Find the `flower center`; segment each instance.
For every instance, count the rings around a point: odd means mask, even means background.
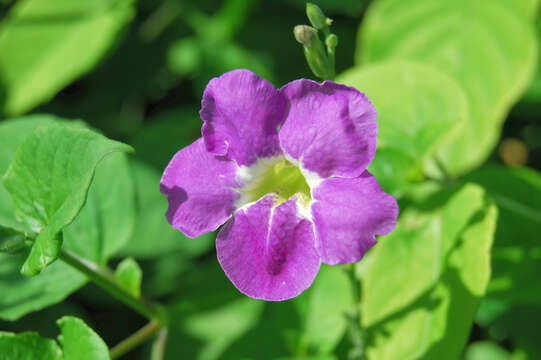
[[[300,169],[291,163],[283,157],[278,157],[274,158],[260,160],[259,163],[245,170],[242,176],[245,184],[240,190],[242,195],[241,202],[242,205],[259,199],[270,193],[274,193],[279,197],[276,206],[286,201],[292,196],[296,194],[302,206],[308,207],[311,201],[311,197],[310,188]]]

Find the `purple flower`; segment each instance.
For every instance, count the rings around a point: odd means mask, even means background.
[[[227,276],[239,290],[250,297],[273,301],[289,299],[298,295],[312,284],[322,262],[330,265],[358,262],[367,250],[376,243],[375,236],[389,233],[394,229],[399,209],[394,198],[382,191],[376,180],[366,169],[375,154],[377,130],[376,111],[367,97],[353,88],[327,81],[321,84],[305,79],[296,80],[279,89],[250,71],[236,69],[210,81],[203,95],[201,117],[203,121],[202,138],[176,153],[164,172],[160,185],[162,193],[168,196],[169,206],[166,216],[173,227],[192,238],[213,230],[226,223],[218,234],[216,244],[218,259]]]

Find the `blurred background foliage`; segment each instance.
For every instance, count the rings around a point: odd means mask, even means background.
[[[217,262],[213,246],[215,233],[191,240],[172,230],[165,220],[166,199],[157,191],[161,172],[174,153],[200,136],[199,101],[208,80],[234,68],[249,68],[279,86],[299,77],[312,77],[292,33],[293,26],[305,22],[304,0],[201,0],[197,2],[185,0],[0,0],[0,174],[4,173],[18,145],[31,130],[41,125],[78,118],[107,136],[134,145],[136,156],[114,155],[100,165],[83,212],[64,232],[66,247],[97,262],[116,266],[123,256],[135,257],[143,271],[142,293],[169,305],[172,318],[165,354],[167,359],[361,359],[364,347],[367,359],[541,359],[541,336],[536,326],[541,320],[541,69],[538,58],[541,29],[538,0],[372,0],[316,1],[333,20],[333,32],[340,36],[336,64],[338,81],[356,87],[371,97],[379,113],[378,152],[371,168],[386,191],[398,197],[402,212],[396,232],[381,239],[362,262],[352,267],[323,267],[313,286],[296,299],[280,303],[265,303],[242,296],[225,277]],[[47,337],[57,336],[56,320],[67,314],[82,318],[111,346],[141,327],[145,321],[59,260],[37,277],[25,278],[17,272],[25,256],[0,255],[0,330],[19,332],[32,329]],[[9,195],[0,184],[0,226],[14,223]],[[149,344],[124,357],[128,359],[149,358]]]

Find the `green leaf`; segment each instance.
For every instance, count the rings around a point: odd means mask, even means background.
[[[23,250],[26,246],[25,244],[26,238],[24,234],[13,230],[14,229],[5,228],[0,226],[0,252],[12,253],[16,253]]]
[[[23,0],[17,2],[0,26],[0,85],[5,93],[5,102],[0,108],[0,112],[10,115],[20,114],[51,98],[60,90],[78,77],[92,69],[107,52],[121,31],[134,15],[132,0],[121,0],[117,1],[99,0],[88,2],[76,2],[69,0]]]
[[[490,277],[490,250],[496,223],[496,208],[479,186],[469,183],[454,193],[437,193],[431,201],[423,201],[424,210],[410,209],[402,214],[396,229],[393,233],[381,239],[368,259],[363,276],[361,305],[363,324],[367,329],[369,359],[457,359],[466,342],[479,301],[484,294]]]
[[[536,74],[533,79],[523,97],[521,100],[527,103],[537,103],[541,102],[541,61],[538,61],[537,69]],[[537,21],[537,37],[538,41],[541,41],[541,16]]]
[[[437,0],[380,0],[372,4],[362,24],[359,37],[360,45],[357,50],[357,61],[364,64],[393,59],[406,59],[431,64],[457,81],[467,94],[470,116],[460,136],[441,150],[439,155],[448,172],[454,175],[461,174],[476,167],[485,160],[498,140],[502,123],[509,109],[525,89],[534,72],[538,45],[530,18],[525,20],[518,12],[509,11],[509,0],[480,1],[460,0],[455,1]]]
[[[18,146],[30,132],[39,126],[51,125],[59,119],[48,115],[32,115],[27,117],[12,120],[0,123],[0,150],[0,176],[3,175],[8,168]],[[6,227],[23,231],[27,230],[15,217],[13,207],[13,203],[9,194],[0,180],[0,225]]]
[[[84,204],[96,166],[106,155],[118,151],[131,152],[132,148],[127,145],[111,140],[89,130],[70,127],[53,125],[36,129],[33,133],[29,135],[19,147],[3,179],[4,185],[12,197],[16,216],[28,227],[39,234],[21,271],[27,275],[36,275],[59,256],[62,240],[60,231],[74,220]]]
[[[239,293],[225,276],[215,259],[198,264],[191,272],[176,280],[178,293],[182,295],[169,307],[170,325],[165,354],[167,359],[195,359],[199,360],[236,359],[244,357],[249,353],[246,347],[242,346],[231,349],[236,341],[241,341],[250,336],[258,322],[264,309],[265,303],[247,297]],[[238,353],[239,348],[245,350]],[[229,351],[233,352],[230,356]]]
[[[422,162],[435,153],[439,147],[453,139],[468,118],[468,113],[466,97],[460,86],[452,79],[445,74],[428,65],[399,61],[393,61],[349,70],[338,76],[337,81],[356,88],[368,96],[378,111],[378,149],[375,160],[371,167],[377,178],[382,180],[384,188],[398,195],[406,189],[408,178],[414,180]]]
[[[37,359],[44,360],[63,360],[62,350],[54,340],[43,338],[37,333],[32,332],[22,333],[17,335],[12,333],[0,332],[0,359],[5,360],[17,359],[18,360],[33,360]]]
[[[80,319],[72,316],[66,316],[57,321],[57,325],[61,328],[61,334],[59,340],[63,349],[59,347],[58,343],[54,340],[41,337],[38,333],[30,332],[16,334],[0,332],[0,359],[4,360],[33,360],[37,359],[44,360],[109,360],[110,358],[108,347],[100,337]]]
[[[127,156],[123,153],[114,153],[103,159],[97,167],[90,187],[85,205],[72,223],[64,229],[64,241],[69,238],[71,242],[71,249],[87,258],[99,263],[104,263],[112,256],[118,254],[121,250],[130,240],[134,234],[136,215],[135,185]]]
[[[73,223],[64,229],[64,246],[79,255],[103,264],[118,247],[127,241],[133,230],[134,216],[134,205],[133,186],[128,166],[127,157],[123,154],[117,153],[106,157],[98,166],[85,205]],[[27,255],[27,252],[13,256],[0,253],[0,291],[3,295],[0,299],[0,318],[13,321],[30,312],[35,311],[59,302],[86,283],[86,277],[63,262],[55,262],[44,270],[39,276],[31,277],[22,276],[19,271]],[[39,126],[55,124],[68,124],[67,121],[48,115],[33,115],[0,123],[0,168],[0,174],[5,171],[12,159],[16,149],[26,136]],[[0,182],[0,196],[3,189],[7,195],[6,203],[0,201],[0,210],[6,208],[6,212],[11,211],[6,225],[14,224],[21,226],[13,216],[12,201]],[[82,123],[70,121],[69,124],[80,128]]]
[[[132,258],[126,258],[118,265],[115,271],[115,278],[119,285],[135,297],[139,298],[141,293],[142,271],[136,261]]]
[[[245,68],[253,71],[266,79],[272,80],[274,76],[270,70],[269,59],[262,56],[258,53],[245,48],[234,42],[196,37],[192,37],[179,40],[173,43],[169,49],[167,55],[168,65],[171,71],[181,76],[193,76],[194,72],[197,85],[197,92],[201,94],[210,79],[218,74],[239,68]]]
[[[539,15],[539,11],[540,1],[538,0],[516,0],[514,1],[502,1],[502,5],[508,5],[510,11],[514,11],[523,18],[528,19],[528,18],[532,19],[536,19]]]
[[[502,348],[496,343],[488,341],[481,341],[470,344],[467,349],[463,360],[510,360],[511,356],[506,350]]]
[[[203,235],[195,239],[191,239],[185,236],[180,232],[172,228],[165,218],[165,213],[167,209],[167,198],[159,192],[160,172],[147,164],[137,161],[132,161],[132,171],[136,186],[137,206],[137,218],[133,235],[120,252],[123,256],[133,256],[139,258],[147,258],[160,256],[174,252],[180,257],[189,258],[202,254],[211,248],[215,237],[213,233]]]
[[[331,353],[343,336],[346,330],[347,324],[346,314],[351,310],[355,302],[352,288],[349,277],[343,268],[338,267],[322,266],[312,287],[303,296],[308,296],[306,313],[305,326],[303,333],[303,342],[310,349],[318,354],[327,353]]]
[[[142,126],[132,139],[128,142],[136,149],[137,153],[136,158],[154,166],[161,173],[177,151],[193,142],[201,136],[201,130],[202,122],[195,108],[183,107],[185,108],[177,108],[163,112],[149,119],[149,124]]]
[[[23,276],[19,271],[27,256],[27,252],[15,255],[7,254],[0,254],[0,292],[2,295],[0,298],[0,318],[12,321],[16,320],[24,315],[62,301],[70,294],[86,283],[86,277],[75,269],[62,262],[57,262],[43,270],[39,276],[31,277]]]
[[[541,304],[541,284],[539,280],[539,274],[541,270],[541,242],[539,238],[539,230],[541,226],[541,175],[537,171],[524,167],[511,168],[495,165],[488,165],[467,176],[464,180],[475,182],[483,186],[498,206],[500,214],[492,254],[493,273],[489,287],[487,300],[503,304],[505,308],[515,304]]]
[[[541,320],[541,306],[515,306],[509,311],[504,314],[491,324],[489,328],[491,337],[503,341],[510,341],[516,348],[520,349],[521,356],[516,357],[524,360],[528,359],[532,360],[541,358],[541,349],[539,346],[539,338],[538,325]],[[512,357],[515,359],[515,352]]]
[[[61,335],[59,336],[59,340],[63,348],[65,360],[103,360],[110,359],[109,351],[107,346],[98,334],[97,334],[80,319],[70,316],[66,316],[56,321],[61,330]]]

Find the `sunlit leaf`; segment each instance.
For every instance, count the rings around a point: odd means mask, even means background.
[[[368,359],[457,359],[466,342],[479,301],[484,294],[490,277],[490,250],[496,223],[496,208],[487,197],[481,187],[470,184],[462,188],[442,204],[426,202],[427,210],[410,209],[403,213],[395,231],[391,235],[381,238],[376,246],[363,275],[362,288],[362,321],[368,332]],[[442,202],[447,196],[441,196]]]
[[[0,106],[0,112],[10,115],[20,114],[49,99],[72,81],[92,69],[107,52],[121,31],[133,16],[132,0],[97,0],[88,2],[84,1],[58,0],[20,0],[11,10],[0,26],[0,88],[5,94],[5,101]]]
[[[468,119],[468,113],[466,97],[460,86],[451,78],[429,65],[400,61],[392,61],[385,63],[354,68],[340,75],[337,81],[356,88],[367,95],[378,111],[378,150],[371,168],[386,190],[391,191],[398,195],[406,189],[408,179],[414,179],[423,162],[444,144],[450,142]]]
[[[438,153],[448,172],[455,175],[463,173],[477,166],[484,161],[492,150],[499,136],[502,123],[509,109],[525,89],[534,72],[538,45],[531,21],[520,15],[521,11],[509,11],[509,0],[481,1],[459,0],[455,1],[437,0],[381,0],[373,2],[361,26],[357,59],[359,63],[366,64],[392,59],[408,59],[431,64],[455,79],[465,91],[469,105],[470,117],[460,136]],[[523,8],[531,8],[527,3]]]
[[[489,165],[467,176],[466,180],[478,183],[483,186],[499,208],[499,217],[492,254],[492,262],[493,266],[492,277],[488,290],[488,300],[502,302],[507,306],[514,304],[541,304],[541,284],[538,280],[541,269],[541,241],[538,233],[541,228],[541,175],[536,171],[525,167],[511,168],[495,165]]]

